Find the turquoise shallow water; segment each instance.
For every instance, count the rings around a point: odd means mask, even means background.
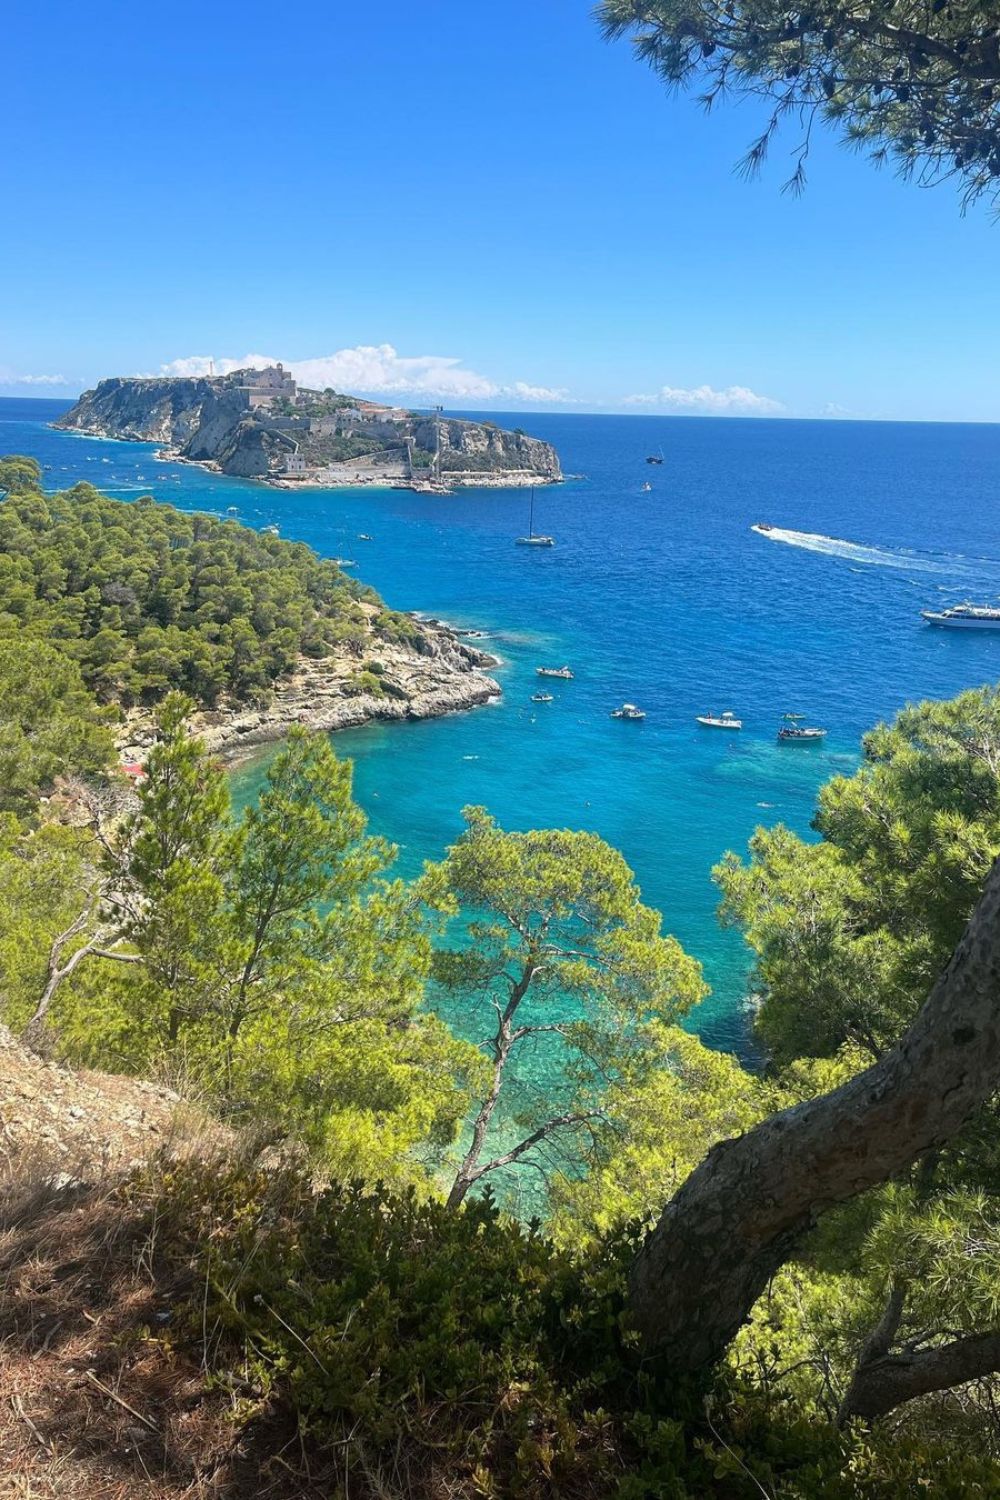
[[[45,427],[61,403],[0,401],[0,451],[30,451],[44,463],[49,488],[87,479],[123,499],[147,492],[186,509],[236,506],[247,525],[279,522],[283,536],[305,540],[325,554],[357,558],[358,572],[392,603],[491,631],[489,646],[504,658],[500,704],[435,722],[368,728],[337,736],[337,749],[356,758],[356,790],[376,829],[399,843],[404,872],[441,853],[459,829],[462,804],[479,801],[511,828],[555,824],[594,829],[623,850],[668,928],[703,962],[714,993],[692,1021],[711,1044],[746,1051],[746,955],[738,936],[718,929],[710,868],[727,848],[742,849],[756,823],[783,820],[806,832],[817,787],[830,773],[856,765],[859,734],[911,698],[947,695],[998,676],[1000,636],[939,632],[921,625],[921,607],[1000,594],[1000,427],[552,415],[498,417],[557,444],[566,471],[587,476],[537,495],[536,527],[557,536],[555,549],[532,551],[511,545],[527,524],[527,495],[518,491],[467,491],[445,499],[392,491],[282,492],[155,460],[153,446],[78,439]],[[794,708],[830,729],[821,748],[779,748],[773,738],[778,716]],[[574,682],[550,684],[552,705],[531,704],[535,665],[567,662],[577,673]],[[708,709],[738,711],[747,726],[738,736],[699,730],[693,716]],[[609,711],[624,698],[641,703],[649,715],[642,725],[611,721]],[[759,519],[785,529],[776,541],[750,531]],[[662,445],[663,467],[643,462]]]

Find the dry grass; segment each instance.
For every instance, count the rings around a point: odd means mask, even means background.
[[[198,1288],[160,1253],[156,1183],[176,1160],[258,1152],[260,1142],[244,1143],[170,1089],[129,1078],[66,1069],[28,1052],[0,1027],[0,1496],[28,1500],[280,1500],[332,1493],[320,1474],[315,1480],[289,1415],[272,1411],[235,1371],[212,1371],[203,1341],[175,1332],[179,1310],[198,1301]],[[140,1165],[148,1187],[141,1202],[121,1189],[125,1175]]]
[[[158,1247],[155,1190],[138,1206],[110,1180],[100,1185],[66,1184],[64,1158],[49,1167],[39,1157],[13,1181],[10,1172],[0,1214],[0,1281],[5,1288],[0,1307],[0,1495],[29,1500],[208,1500],[278,1500],[331,1494],[323,1471],[299,1443],[290,1416],[269,1408],[238,1371],[209,1371],[205,1348],[196,1338],[174,1336],[175,1312],[199,1298],[191,1277],[166,1266]]]

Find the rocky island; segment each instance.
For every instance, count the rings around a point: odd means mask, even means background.
[[[301,388],[280,364],[263,369],[247,369],[220,376],[171,378],[109,378],[85,393],[54,425],[62,429],[107,438],[160,443],[172,458],[199,463],[225,474],[286,486],[391,485],[437,492],[462,487],[538,485],[562,480],[559,457],[552,446],[519,430],[505,430],[488,421],[478,422],[383,405],[327,390]]]

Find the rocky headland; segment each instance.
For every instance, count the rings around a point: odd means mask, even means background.
[[[321,659],[301,658],[292,673],[277,682],[267,703],[254,704],[226,702],[194,712],[188,727],[202,739],[209,750],[227,761],[239,760],[258,746],[283,738],[294,725],[327,732],[358,726],[368,722],[431,718],[484,705],[500,695],[500,685],[487,673],[499,659],[461,641],[452,629],[440,621],[418,619],[412,640],[387,641],[373,636],[365,657],[343,649]],[[128,709],[118,739],[122,759],[140,763],[157,737],[152,709]],[[362,606],[374,620],[380,606],[366,604]]]
[[[506,430],[488,421],[477,422],[382,405],[330,391],[302,389],[280,365],[263,370],[244,370],[221,376],[173,378],[110,378],[88,391],[54,425],[62,429],[105,438],[159,443],[171,457],[201,464],[225,474],[286,486],[389,485],[444,491],[457,487],[527,485],[559,482],[563,476],[555,448],[519,429]]]

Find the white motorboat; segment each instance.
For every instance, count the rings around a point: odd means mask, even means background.
[[[705,727],[727,730],[739,730],[743,728],[742,720],[734,715],[731,711],[726,711],[720,715],[696,715],[696,722]]]
[[[572,671],[568,666],[565,665],[559,668],[541,667],[536,667],[536,674],[541,677],[569,680],[573,679],[574,675]]]
[[[646,713],[634,704],[630,703],[623,703],[620,707],[612,711],[610,717],[617,719],[621,719],[633,721],[637,721],[645,719]]]

